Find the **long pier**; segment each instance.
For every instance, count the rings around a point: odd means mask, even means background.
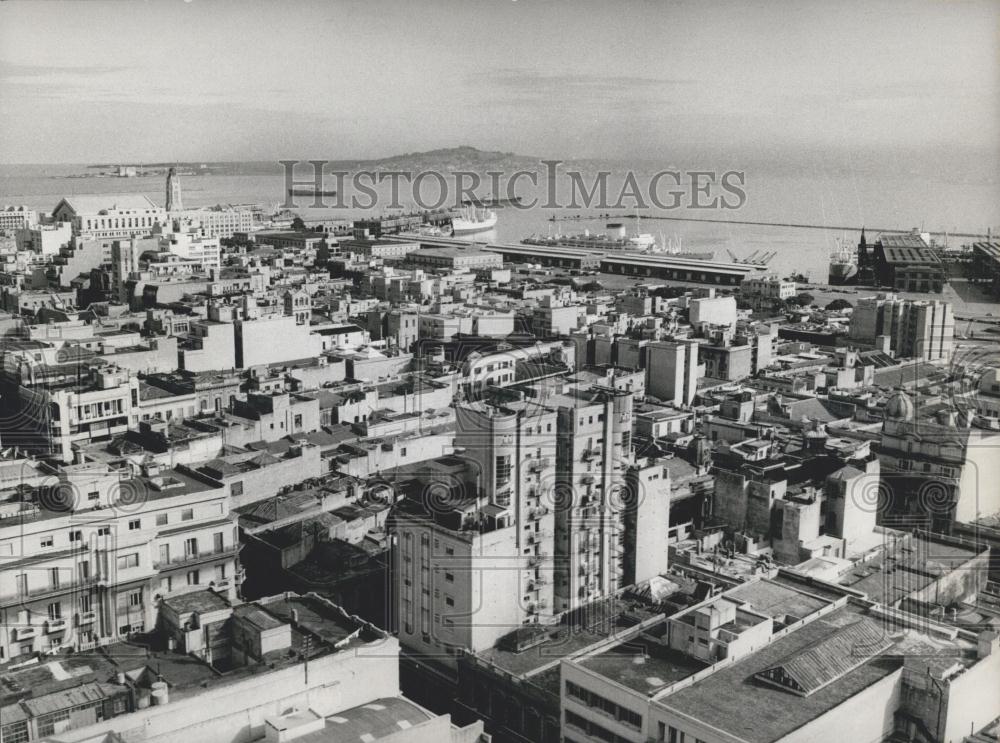
[[[633,219],[708,223],[809,229],[859,232],[863,229],[872,234],[883,233],[907,234],[913,230],[908,229],[827,225],[764,221],[718,219],[708,218],[629,214],[621,215],[605,213],[593,215],[577,215],[558,217],[554,216],[549,218],[550,222],[571,221],[592,221],[610,219]],[[986,238],[991,236],[983,233],[928,231],[929,234],[963,238]]]

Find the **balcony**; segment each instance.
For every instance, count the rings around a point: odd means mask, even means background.
[[[546,507],[536,507],[529,510],[529,519],[536,520],[548,515],[549,511]]]
[[[63,631],[67,628],[67,623],[65,619],[59,618],[54,618],[52,619],[48,619],[45,624],[46,633],[50,634],[53,633]]]
[[[223,557],[235,557],[239,550],[239,546],[233,545],[217,550],[201,551],[185,554],[165,560],[159,560],[153,563],[153,568],[159,571],[169,570],[201,563]]]
[[[49,585],[31,588],[25,591],[0,597],[0,607],[57,596],[86,588],[95,585],[108,582],[107,577],[94,575]]]
[[[546,469],[550,466],[550,462],[548,458],[538,458],[540,459],[533,460],[528,463],[528,470],[531,472],[540,472]]]
[[[589,461],[601,457],[601,449],[594,447],[593,448],[585,449],[582,452],[581,457],[583,461]]]
[[[35,638],[37,634],[37,629],[33,626],[22,626],[13,628],[13,635],[12,639],[16,641],[21,641]]]
[[[92,624],[96,621],[97,616],[95,611],[89,611],[87,612],[81,612],[77,614],[77,625],[82,626]]]

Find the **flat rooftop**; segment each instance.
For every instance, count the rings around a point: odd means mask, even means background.
[[[892,606],[904,598],[963,566],[979,554],[975,549],[918,535],[888,546],[885,551],[873,558],[857,565],[841,577],[837,583],[865,593],[872,600]]]
[[[434,718],[434,716],[414,703],[401,697],[379,698],[365,704],[345,710],[326,718],[324,728],[294,739],[303,743],[353,743],[357,741],[368,743],[392,736]]]
[[[833,602],[832,597],[824,597],[814,593],[809,593],[805,586],[801,589],[767,579],[742,584],[725,593],[727,597],[748,603],[754,610],[767,615],[780,622],[786,616],[803,618],[818,611]]]
[[[709,666],[704,662],[641,637],[617,645],[605,652],[579,660],[579,665],[616,682],[648,696],[653,696],[666,687],[691,676]]]
[[[852,606],[845,606],[792,632],[742,660],[723,668],[701,680],[662,699],[657,703],[683,713],[752,743],[772,743],[836,707],[868,687],[900,669],[903,661],[896,656],[881,654],[868,659],[807,696],[801,696],[784,689],[764,683],[755,678],[755,674],[778,665],[787,664],[792,657],[806,658],[804,654],[849,625],[862,620],[862,610]]]

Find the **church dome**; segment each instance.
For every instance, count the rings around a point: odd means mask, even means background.
[[[911,398],[903,391],[899,390],[890,397],[887,403],[885,411],[887,418],[901,419],[906,420],[912,420],[915,412],[915,407]]]

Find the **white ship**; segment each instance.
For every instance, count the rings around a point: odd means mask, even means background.
[[[831,253],[829,266],[828,281],[829,285],[845,285],[854,283],[859,269],[855,253],[845,240],[837,240],[837,250]]]
[[[492,209],[469,206],[456,213],[452,220],[452,232],[455,236],[472,234],[492,230],[497,224],[497,215]]]

